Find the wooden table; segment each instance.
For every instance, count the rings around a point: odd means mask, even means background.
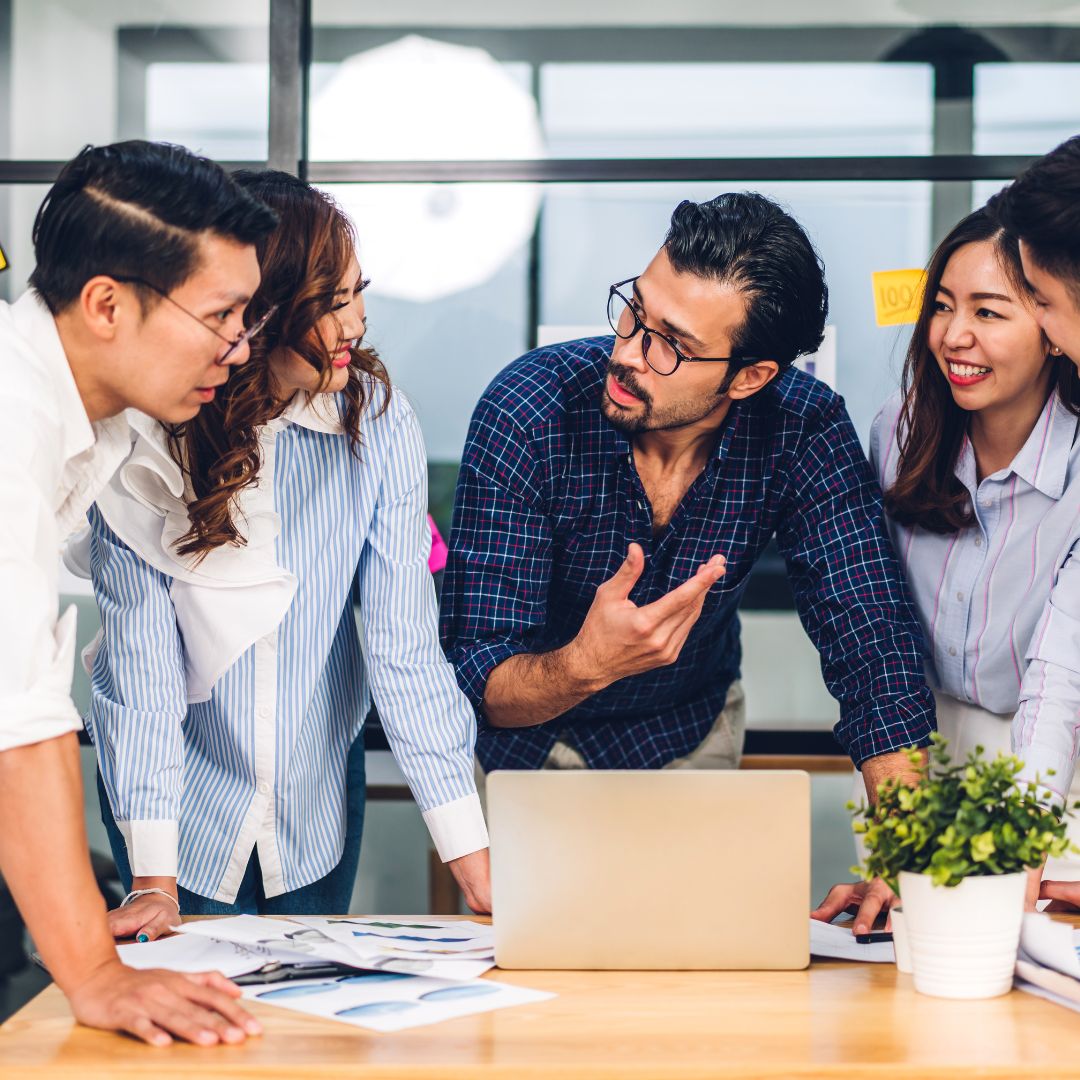
[[[60,992],[51,986],[0,1028],[0,1078],[59,1077],[95,1080],[149,1076],[156,1080],[185,1077],[273,1078],[344,1077],[457,1080],[544,1077],[901,1077],[911,1080],[968,1076],[1080,1077],[1080,1015],[1020,991],[987,1001],[957,1002],[916,995],[911,980],[888,965],[815,961],[807,972],[494,972],[489,978],[558,993],[556,999],[392,1034],[374,1033],[260,1003],[248,1003],[266,1027],[264,1036],[237,1047],[200,1048],[179,1044],[160,1051],[121,1037],[76,1026]]]

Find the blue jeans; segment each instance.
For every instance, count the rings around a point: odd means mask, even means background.
[[[324,877],[295,890],[267,898],[264,894],[257,849],[253,851],[234,902],[229,904],[205,897],[178,886],[180,908],[184,915],[225,915],[248,914],[283,915],[347,915],[357,872],[360,852],[365,805],[365,762],[363,733],[360,734],[349,751],[346,778],[346,830],[342,856],[337,866]],[[125,893],[130,891],[132,878],[126,844],[113,816],[100,772],[97,781],[102,819]]]

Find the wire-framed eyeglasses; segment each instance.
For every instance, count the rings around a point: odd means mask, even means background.
[[[145,279],[134,276],[109,274],[117,282],[136,284],[150,289],[201,325],[205,329],[229,345],[225,353],[216,359],[215,363],[220,366],[225,366],[231,357],[244,343],[248,342],[263,330],[277,310],[277,305],[270,307],[257,321],[240,333],[236,339],[231,339],[220,333],[174,299],[164,290]]]
[[[610,285],[607,312],[609,324],[618,338],[628,340],[642,332],[642,354],[651,369],[661,376],[672,375],[682,363],[714,362],[727,362],[742,367],[758,362],[764,358],[748,356],[706,357],[687,356],[681,351],[672,338],[646,325],[639,316],[637,301],[627,296],[619,290],[637,281],[638,275]]]

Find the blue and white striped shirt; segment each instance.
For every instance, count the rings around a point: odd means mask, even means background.
[[[91,513],[90,565],[103,623],[103,640],[93,665],[90,728],[113,811],[127,842],[134,875],[173,875],[191,892],[232,903],[253,850],[257,846],[266,896],[289,892],[325,876],[337,863],[343,849],[346,757],[374,697],[390,743],[445,861],[488,845],[473,777],[474,716],[438,644],[433,583],[426,564],[430,548],[425,451],[416,417],[403,395],[395,392],[384,415],[365,412],[359,460],[345,435],[305,419],[312,410],[292,410],[265,430],[262,499],[272,498],[271,514],[281,517],[273,557],[297,579],[296,592],[279,626],[250,645],[213,685],[207,701],[192,700],[185,674],[184,626],[169,591],[174,581],[123,544],[97,508]],[[359,629],[354,614],[354,572],[358,577]]]

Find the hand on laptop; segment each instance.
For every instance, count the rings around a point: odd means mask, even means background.
[[[899,902],[899,898],[880,878],[869,882],[844,883],[833,886],[819,906],[811,912],[810,918],[829,923],[838,915],[846,911],[855,915],[853,932],[859,934],[870,933],[878,916]],[[885,925],[886,930],[892,929],[888,918]]]
[[[465,856],[452,860],[447,863],[459,886],[470,909],[477,914],[491,914],[491,893],[489,849],[485,848]]]
[[[604,687],[619,679],[674,663],[699,616],[709,590],[726,572],[726,560],[719,553],[697,569],[693,577],[650,604],[639,607],[628,599],[644,568],[644,554],[640,544],[630,543],[625,561],[612,577],[597,588],[592,605],[579,632],[569,647],[585,679],[601,681]]]

